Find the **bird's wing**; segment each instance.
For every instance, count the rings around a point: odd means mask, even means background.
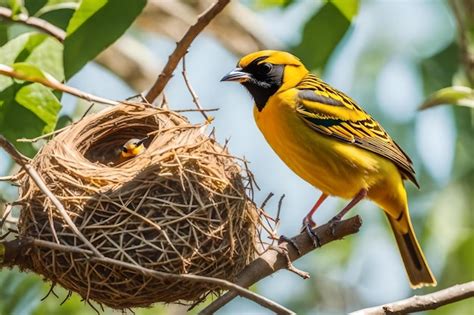
[[[400,170],[404,178],[408,178],[419,188],[415,175],[411,160],[376,121],[356,104],[352,99],[343,93],[331,87],[315,76],[309,75],[297,86],[298,92],[297,96],[298,102],[296,109],[297,114],[314,130],[328,136],[343,142],[350,143],[364,149],[375,153],[392,161]]]

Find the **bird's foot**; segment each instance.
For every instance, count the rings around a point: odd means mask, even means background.
[[[341,221],[342,217],[338,215],[336,215],[328,222],[331,234],[334,238],[335,234],[335,230],[337,223],[339,223]]]
[[[297,245],[288,237],[281,235],[278,241],[278,246],[272,246],[273,249],[285,257],[287,263],[287,267],[286,269],[296,274],[304,279],[306,279],[310,278],[310,274],[307,272],[300,270],[293,265],[291,260],[289,256],[287,247],[281,245],[284,243],[291,244],[295,248],[298,253],[298,256],[301,256],[301,253]]]
[[[315,247],[320,247],[321,245],[320,240],[318,236],[313,230],[317,225],[312,219],[311,217],[306,216],[303,221],[303,225],[301,231],[301,232],[305,231],[312,240]]]

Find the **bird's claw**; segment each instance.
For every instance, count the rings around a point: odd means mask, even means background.
[[[302,227],[301,231],[302,231],[307,228],[308,225],[311,228],[315,228],[317,225],[315,221],[309,216],[305,216],[302,223]]]
[[[312,240],[314,245],[316,248],[321,246],[321,243],[319,238],[317,234],[313,231],[313,227],[316,225],[312,226],[310,224],[306,223],[303,227],[305,231],[311,239]]]
[[[335,230],[337,223],[341,221],[341,218],[337,216],[335,216],[328,222],[331,234],[334,238],[336,230],[335,232]]]
[[[318,225],[314,221],[310,216],[306,216],[303,220],[303,224],[302,227],[301,232],[305,231],[312,240],[315,247],[320,247],[321,245],[320,240],[316,233],[312,230]]]

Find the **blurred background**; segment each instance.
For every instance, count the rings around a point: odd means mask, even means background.
[[[456,19],[448,2],[439,0],[359,1],[325,1],[244,0],[233,2],[193,43],[186,57],[187,75],[203,106],[209,108],[219,108],[212,124],[221,143],[228,139],[231,153],[247,158],[261,190],[256,192],[255,200],[259,205],[271,191],[276,195],[265,209],[275,216],[279,197],[285,193],[279,232],[289,236],[299,232],[302,218],[319,196],[319,192],[291,172],[272,151],[254,124],[251,97],[241,86],[219,82],[220,78],[234,67],[240,57],[255,50],[271,48],[291,51],[330,84],[351,96],[377,120],[412,158],[421,186],[420,190],[407,182],[411,214],[416,232],[432,269],[438,280],[438,289],[474,279],[474,175],[473,110],[467,107],[440,106],[419,112],[418,108],[431,93],[454,84],[468,85],[456,42],[457,34]],[[359,233],[312,252],[295,263],[298,268],[310,272],[311,278],[305,281],[284,269],[251,288],[301,314],[339,314],[437,290],[432,288],[411,290],[392,235],[382,211],[366,200],[348,214],[360,214],[365,221]],[[148,89],[178,40],[195,19],[212,1],[150,0],[144,11],[126,34],[73,77],[68,84],[88,92],[113,99],[123,99]],[[56,287],[57,298],[51,294],[42,302],[50,287],[38,276],[13,270],[0,271],[0,314],[96,314],[77,294],[60,306],[68,292]],[[178,69],[164,91],[171,109],[188,109],[194,106]],[[88,104],[64,94],[57,128],[81,117]],[[246,299],[238,298],[221,310],[221,314],[242,313],[265,314],[269,312]],[[316,222],[326,223],[346,202],[330,197],[316,214]],[[444,307],[428,314],[473,314],[474,300],[470,299]],[[177,305],[159,305],[149,309],[135,309],[135,314],[183,314],[187,308]],[[0,181],[0,212],[4,202],[15,200],[17,189]],[[16,169],[5,153],[0,150],[0,176],[11,174]],[[9,30],[11,36],[32,30],[15,23]],[[33,136],[21,128],[14,132],[16,137]],[[40,143],[23,150],[31,155],[39,148]],[[200,114],[188,114],[193,122],[202,122]],[[62,19],[53,16],[50,20],[60,25]],[[196,314],[208,301],[191,311]],[[109,308],[104,314],[114,313]]]

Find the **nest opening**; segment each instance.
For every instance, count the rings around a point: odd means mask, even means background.
[[[67,129],[45,145],[31,163],[65,207],[79,230],[105,257],[172,274],[194,274],[232,280],[255,256],[258,217],[255,205],[248,197],[251,188],[249,176],[215,140],[203,134],[201,128],[192,125],[180,114],[144,106],[130,106],[122,105],[87,117]],[[80,294],[84,299],[91,299],[117,309],[150,305],[156,302],[174,302],[195,303],[211,293],[218,293],[219,289],[208,283],[193,283],[183,279],[172,281],[145,275],[133,269],[91,261],[82,254],[35,246],[29,254],[24,267],[41,274],[51,281]],[[30,237],[79,248],[88,249],[68,226],[50,201],[27,176],[22,176],[20,198],[23,206],[19,224],[20,237]],[[131,138],[141,138],[149,135],[145,143],[146,152],[124,163],[117,164],[117,149]]]
[[[118,116],[113,115],[110,117],[105,117],[94,122],[87,126],[82,134],[78,134],[76,140],[77,146],[76,150],[84,156],[88,160],[94,163],[100,163],[108,166],[113,165],[119,165],[120,147],[129,140],[134,138],[141,139],[148,136],[144,143],[147,148],[153,140],[154,136],[150,136],[157,127],[156,122],[149,119],[144,120],[139,117],[131,117],[123,121],[118,121],[113,128],[104,129],[103,133],[97,134],[96,130],[109,119],[113,119]]]

